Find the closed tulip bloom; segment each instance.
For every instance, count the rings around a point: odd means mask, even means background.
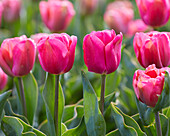
[[[48,28],[50,31],[55,32],[59,32],[63,31],[67,28],[70,23],[72,19],[75,14],[75,9],[74,11],[73,5],[72,3],[68,1],[52,0],[47,2],[45,1],[41,1],[39,5],[40,12],[42,19],[44,23]]]
[[[101,31],[94,31],[84,37],[83,43],[84,59],[85,63],[88,68],[89,71],[101,74],[108,74],[113,72],[118,68],[121,58],[121,49],[122,39],[123,37],[121,33],[117,35],[115,34],[114,30],[105,30]]]
[[[3,90],[7,83],[8,77],[3,71],[0,67],[0,90]]]
[[[133,43],[136,56],[138,60],[142,67],[146,68],[147,67],[152,64],[155,64],[157,68],[166,67],[170,65],[170,34],[167,32],[159,32],[153,31],[148,33],[139,32],[141,33],[136,33]]]
[[[4,72],[10,76],[15,77],[15,76],[18,77],[26,75],[32,70],[34,64],[36,52],[35,44],[32,40],[28,38],[24,35],[24,36],[14,38],[6,39],[3,42],[0,49],[0,65]]]
[[[106,11],[104,15],[104,20],[109,27],[109,28],[113,29],[118,33],[122,32],[123,34],[127,33],[128,29],[128,27],[127,27],[129,23],[133,18],[134,17],[133,4],[132,6],[131,2],[127,1],[116,1],[111,3],[107,6],[107,7]]]
[[[39,58],[40,63],[43,69],[47,72],[58,75],[61,74],[68,72],[72,68],[74,61],[75,53],[75,49],[77,42],[77,37],[75,36],[71,36],[71,37],[65,33],[61,33],[63,34],[52,34],[48,36],[44,37],[41,38],[38,43],[37,47],[39,54],[38,56]]]
[[[147,67],[145,71],[141,70],[137,70],[134,75],[133,80],[133,87],[136,95],[139,100],[149,106],[154,107],[156,104],[158,100],[158,96],[160,96],[163,89],[164,84],[164,80],[165,72],[166,71],[170,72],[170,68],[166,67],[159,69],[156,68],[154,64]]]
[[[136,1],[140,14],[141,17],[146,24],[151,26],[156,27],[164,25],[168,21],[170,14],[169,9],[170,11],[170,4],[169,0],[136,0]]]
[[[20,15],[21,5],[21,0],[5,0],[1,1],[3,2],[4,9],[3,13],[4,19],[6,22],[10,22],[14,21],[18,19]]]

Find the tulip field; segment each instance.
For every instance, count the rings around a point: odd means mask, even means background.
[[[170,136],[170,0],[0,0],[0,136]]]

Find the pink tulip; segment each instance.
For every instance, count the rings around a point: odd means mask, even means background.
[[[77,37],[75,36],[71,36],[71,37],[65,33],[61,33],[63,34],[52,34],[48,36],[44,37],[41,38],[38,43],[37,47],[39,54],[38,56],[39,58],[40,63],[43,69],[47,72],[58,75],[58,74],[62,74],[68,72],[72,68],[74,61],[75,53],[75,49],[77,42]]]
[[[164,79],[166,69],[170,74],[170,68],[166,67],[165,68],[157,69],[154,64],[147,67],[145,71],[141,70],[137,70],[134,75],[133,80],[133,87],[136,95],[139,100],[149,106],[154,107],[156,104],[158,100],[158,96],[161,95],[162,89],[163,91]]]
[[[10,22],[14,21],[19,18],[20,14],[21,6],[21,0],[5,0],[1,1],[3,2],[4,9],[3,13],[4,19],[6,22]]]
[[[45,1],[41,1],[39,5],[41,15],[42,19],[45,24],[49,29],[50,31],[55,32],[59,32],[63,31],[67,28],[70,23],[72,19],[75,14],[75,9],[74,11],[73,4],[71,2],[67,1],[52,0],[47,2]]]
[[[140,14],[141,17],[146,24],[151,26],[156,27],[164,25],[168,21],[170,14],[170,4],[169,0],[136,0],[136,1]]]
[[[0,67],[0,90],[3,90],[7,83],[8,77],[3,71]]]
[[[136,19],[138,20],[133,20],[129,22],[128,27],[128,31],[126,35],[126,36],[130,38],[135,35],[136,32],[144,32],[152,29],[144,23],[141,19]]]
[[[24,34],[23,36],[14,38],[6,39],[3,42],[0,49],[0,65],[4,72],[10,76],[16,77],[21,76],[27,75],[32,69],[34,64],[36,52],[35,45],[33,41],[25,36]]]
[[[145,68],[152,64],[155,64],[157,68],[166,67],[169,65],[170,65],[170,37],[167,35],[170,35],[168,32],[161,32],[151,31],[153,32],[145,33],[141,32],[136,34],[134,38],[133,44],[134,46],[135,53],[139,62],[141,65],[141,66]]]
[[[134,15],[133,7],[131,3],[132,2],[126,1],[117,1],[110,3],[108,6],[104,15],[104,20],[109,27],[113,29],[118,33],[122,32],[123,34],[127,33],[128,29],[128,27],[127,27],[130,21],[133,19]]]
[[[117,35],[115,34],[114,30],[105,30],[101,31],[94,32],[96,31],[94,31],[84,37],[83,46],[84,55],[84,59],[85,63],[88,68],[89,71],[101,74],[108,74],[113,72],[118,68],[121,58],[121,46],[123,37],[121,33]]]
[[[94,12],[97,7],[99,2],[97,1],[99,0],[81,0],[79,1],[80,3],[79,7],[80,5],[80,11],[82,15],[91,14]]]
[[[38,34],[31,35],[31,39],[33,39],[36,44],[37,44],[42,37],[50,35],[46,33],[36,33]]]
[[[1,1],[0,4],[0,27],[1,25],[1,21],[3,10],[3,5]]]

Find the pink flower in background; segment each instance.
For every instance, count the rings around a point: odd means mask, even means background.
[[[1,1],[3,2],[4,9],[3,14],[4,19],[6,22],[10,22],[14,21],[18,19],[20,15],[21,5],[21,0],[5,0]]]
[[[4,9],[3,6],[2,2],[0,0],[0,27],[1,25],[1,21],[3,10]]]
[[[156,27],[164,25],[168,21],[170,14],[170,1],[168,0],[136,0],[136,1],[140,14],[141,17],[146,24],[151,26]]]
[[[0,90],[3,90],[7,83],[8,77],[3,71],[0,67]]]
[[[97,7],[99,2],[97,1],[99,0],[79,0],[80,6],[79,4],[80,8],[80,11],[82,15],[91,14],[94,12]]]
[[[127,31],[126,36],[130,38],[135,35],[136,32],[144,32],[148,30],[151,30],[151,28],[144,23],[141,19],[136,19],[138,20],[133,20],[129,22],[128,27],[128,33]]]
[[[75,11],[72,3],[68,1],[64,1],[52,0],[47,2],[45,1],[41,1],[39,5],[40,12],[42,19],[44,23],[48,28],[50,31],[55,32],[59,32],[63,31],[67,28],[70,23],[72,19],[75,14]]]
[[[118,33],[122,32],[123,34],[127,33],[128,29],[128,27],[127,27],[130,21],[133,19],[134,15],[133,6],[131,2],[127,1],[117,1],[110,3],[107,7],[106,11],[104,15],[104,20],[108,26],[112,29],[113,29]]]
[[[89,71],[101,74],[108,74],[113,72],[118,68],[121,58],[121,46],[123,37],[121,33],[117,35],[116,34],[114,31],[115,30],[105,30],[101,31],[94,31],[84,37],[83,43],[84,59],[86,66],[87,66]]]
[[[138,60],[142,67],[146,68],[147,67],[152,64],[155,64],[157,68],[166,67],[170,65],[170,33],[168,32],[161,32],[153,31],[148,33],[139,32],[141,33],[136,33],[133,43],[136,56]]]
[[[53,74],[62,74],[68,72],[72,68],[74,61],[75,53],[75,49],[77,42],[77,37],[75,36],[71,36],[71,37],[65,33],[61,33],[63,34],[52,34],[48,36],[44,37],[41,38],[38,43],[37,47],[39,54],[38,56],[39,58],[40,63],[42,67],[45,71],[50,73]]]
[[[157,69],[154,64],[147,67],[145,71],[141,70],[137,70],[134,75],[133,80],[133,87],[136,95],[139,100],[149,106],[154,107],[156,104],[158,100],[158,96],[161,95],[162,89],[163,91],[164,81],[165,71],[167,70],[170,74],[170,68],[166,67],[165,68]]]
[[[34,64],[35,58],[36,53],[35,44],[32,40],[28,38],[24,35],[20,37],[11,38],[7,39],[6,38],[3,42],[0,49],[0,65],[4,72],[10,76],[23,76],[28,74],[32,69]]]

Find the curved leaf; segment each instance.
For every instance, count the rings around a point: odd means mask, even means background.
[[[106,132],[106,125],[103,117],[99,109],[97,97],[94,91],[92,86],[91,85],[84,72],[83,71],[81,72],[83,84],[83,89],[84,105],[84,118],[86,126],[88,136],[104,136]]]
[[[120,136],[121,135],[118,129],[117,129],[113,131],[112,131],[105,135],[108,136]]]

